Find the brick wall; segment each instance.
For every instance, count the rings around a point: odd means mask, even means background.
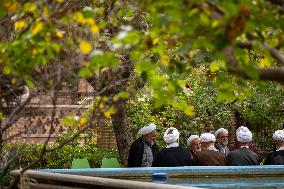
[[[56,94],[58,97],[56,103],[56,113],[53,124],[51,121],[51,117],[53,110],[52,102],[51,93],[43,94],[35,98],[33,98],[30,104],[21,115],[20,119],[7,130],[4,134],[4,140],[9,138],[9,142],[17,143],[22,142],[37,144],[44,143],[47,138],[52,124],[54,128],[52,132],[50,143],[53,143],[60,134],[67,132],[73,129],[72,127],[64,126],[61,123],[62,118],[71,113],[79,116],[87,110],[88,106],[78,105],[78,101],[82,100],[84,97],[92,95],[93,89],[87,82],[86,80],[79,80],[76,90],[72,90],[65,86]],[[116,148],[116,143],[114,134],[112,128],[107,126],[100,126],[93,129],[94,136],[93,142],[100,147]],[[7,119],[4,115],[4,119],[2,121],[2,125],[5,125]]]
[[[34,144],[44,143],[48,136],[51,126],[53,123],[54,129],[52,132],[50,143],[54,142],[58,136],[64,132],[67,132],[75,128],[68,126],[63,126],[61,123],[62,118],[68,114],[72,113],[76,115],[80,116],[82,112],[86,111],[88,107],[78,108],[83,106],[78,105],[60,106],[57,107],[55,118],[52,124],[51,122],[51,118],[52,106],[46,105],[39,107],[31,107],[27,108],[20,119],[10,128],[4,133],[4,140],[13,137],[8,141],[13,143],[24,142]],[[114,134],[112,128],[107,126],[101,126],[94,129],[95,137],[93,141],[99,146],[102,147],[116,148],[116,144]],[[5,125],[7,119],[4,117],[2,124]],[[20,133],[20,135],[16,135]]]

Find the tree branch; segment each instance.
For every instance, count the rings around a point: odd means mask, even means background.
[[[229,72],[237,75],[246,79],[255,79],[250,76],[249,76],[248,72],[244,72],[246,71],[240,69],[238,61],[236,60],[234,50],[232,46],[230,46],[224,49],[224,54],[227,56],[228,60],[228,65],[229,69],[228,70]],[[281,82],[281,83],[284,82],[284,67],[280,67],[276,68],[256,68],[257,71],[259,75],[259,80],[267,80]]]
[[[284,0],[269,0],[272,4],[276,4],[281,6],[284,5]]]
[[[264,42],[263,44],[269,51],[272,57],[278,61],[276,62],[278,62],[283,65],[284,65],[284,56],[280,53],[278,49],[275,48],[270,46],[267,42]]]
[[[283,65],[284,65],[284,57],[279,50],[271,46],[265,41],[264,40],[263,44],[265,48],[269,51],[271,56],[278,62]],[[247,49],[253,49],[253,46],[252,42],[248,41],[246,42],[241,42],[237,44],[237,47]]]
[[[39,90],[37,90],[33,93],[35,94],[31,93],[30,94],[26,100],[25,98],[25,101],[20,105],[11,113],[5,126],[4,128],[3,126],[2,132],[3,132],[12,126],[13,123],[17,120],[16,117],[18,117],[20,113],[24,110],[25,107],[35,95],[39,93]]]

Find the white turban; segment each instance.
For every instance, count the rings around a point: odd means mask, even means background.
[[[240,126],[236,131],[236,135],[240,130],[250,130],[248,128],[244,126]]]
[[[246,142],[251,142],[252,140],[252,133],[247,129],[248,130],[244,129],[242,129],[238,131],[237,134],[237,141],[239,142],[248,143]]]
[[[209,133],[203,133],[202,135],[201,133],[200,140],[202,142],[215,142],[216,140],[215,136],[213,134]]]
[[[187,142],[187,146],[189,146],[191,142],[195,139],[199,139],[199,136],[197,135],[192,135],[188,138]]]
[[[179,132],[176,128],[172,127],[171,127],[169,128],[168,128],[164,134],[164,138],[163,136],[165,142],[168,144],[170,144],[177,141],[179,138]]]
[[[150,125],[145,126],[138,131],[138,134],[141,136],[143,136],[152,132],[155,130],[156,130],[156,125],[152,123],[148,124]]]
[[[274,132],[273,136],[273,140],[278,141],[284,141],[284,130],[278,130]]]
[[[215,133],[215,137],[217,138],[220,133],[223,133],[228,134],[228,130],[224,128],[219,128]]]

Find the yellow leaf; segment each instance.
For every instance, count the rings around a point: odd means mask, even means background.
[[[64,34],[62,34],[64,33],[58,30],[56,30],[56,36],[60,38],[62,38]]]
[[[92,48],[91,44],[87,41],[85,41],[83,40],[80,44],[80,51],[84,54],[89,54],[91,52]]]
[[[86,22],[86,21],[83,14],[81,12],[77,12],[74,14],[76,22],[83,24],[87,23]]]
[[[96,10],[96,11],[99,16],[103,16],[105,12],[105,8],[103,7],[98,7]]]
[[[35,55],[37,55],[38,52],[37,49],[33,48],[32,50],[32,54]]]
[[[94,19],[90,18],[86,18],[88,19],[85,19],[86,23],[90,25],[94,25],[95,23]]]
[[[216,61],[214,61],[210,64],[210,68],[211,72],[215,72],[219,70],[220,68],[219,63]]]
[[[159,42],[159,38],[155,38],[153,41],[154,46],[155,45]]]
[[[43,23],[42,22],[38,22],[32,30],[32,36],[33,36],[39,33],[43,28]]]
[[[111,113],[107,111],[108,112],[104,112],[104,114],[106,118],[110,118],[111,117]]]
[[[188,15],[191,16],[192,16],[200,11],[199,10],[198,8],[194,8],[190,10]]]
[[[11,69],[7,67],[5,67],[4,66],[3,73],[7,75],[11,74]]]
[[[195,114],[194,109],[196,109],[192,106],[187,106],[189,107],[186,107],[184,111],[186,115],[190,116],[194,116]]]
[[[61,3],[65,2],[63,1],[65,0],[56,0],[56,2]]]
[[[91,66],[90,65],[90,62],[86,61],[82,62],[81,63],[81,64],[87,67]]]
[[[44,7],[43,10],[43,14],[47,19],[49,16],[49,11],[47,7]]]
[[[103,109],[105,107],[104,103],[100,103],[99,107],[101,108],[99,109]]]
[[[215,20],[212,22],[212,27],[215,28],[218,26],[219,26],[220,22],[221,21]]]
[[[17,80],[16,78],[13,78],[11,81],[12,84],[16,84]]]
[[[259,67],[264,68],[262,67],[267,67],[271,66],[271,61],[268,57],[264,57],[266,58],[261,59],[259,65]]]
[[[28,12],[34,13],[35,12],[37,8],[35,4],[33,3],[26,3],[24,6],[25,11]]]
[[[15,22],[14,26],[15,28],[15,30],[20,30],[26,27],[27,23],[26,25],[26,21],[22,20],[18,20],[20,21]]]
[[[87,117],[81,117],[79,121],[80,126],[86,125],[85,124],[89,121],[85,118]]]
[[[8,11],[12,12],[16,11],[17,7],[18,7],[18,3],[14,2],[15,3],[8,2],[10,3],[7,3],[3,6],[5,7],[9,10]]]
[[[167,66],[169,65],[169,56],[167,55],[162,55],[161,58],[161,63]]]
[[[104,114],[106,118],[110,118],[111,116],[112,115],[116,113],[116,110],[112,105],[108,110],[104,112]]]
[[[99,31],[99,29],[97,25],[93,25],[91,28],[91,32],[94,34],[97,34]]]

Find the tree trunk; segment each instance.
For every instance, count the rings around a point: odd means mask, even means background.
[[[131,127],[129,124],[127,116],[126,107],[126,101],[124,100],[120,100],[115,103],[116,113],[111,116],[113,128],[115,134],[118,151],[124,165],[127,165],[128,155],[130,147],[133,141],[132,133],[131,131]]]
[[[236,131],[238,127],[242,126],[246,126],[246,122],[245,121],[241,116],[239,112],[235,109],[234,109],[232,113],[232,123],[228,129],[229,129],[229,143],[232,144],[237,142],[236,137]]]

